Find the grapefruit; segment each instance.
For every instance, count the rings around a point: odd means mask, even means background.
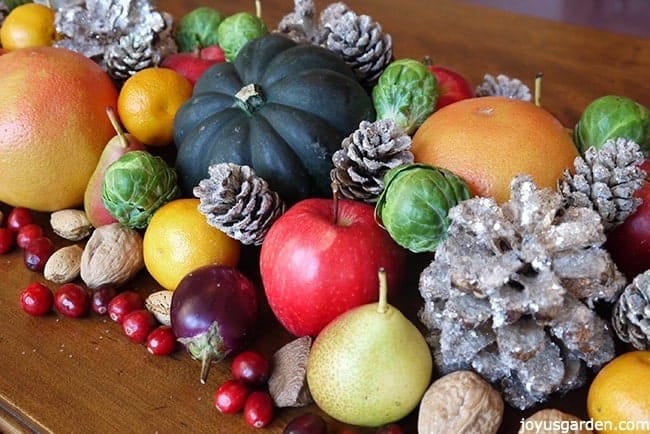
[[[564,169],[572,168],[574,159],[578,156],[578,151],[566,129],[552,114],[532,103],[498,96],[490,96],[462,100],[434,112],[419,128],[413,137],[412,146],[415,161],[449,169],[466,181],[473,196],[494,197],[499,204],[510,198],[510,182],[517,174],[529,174],[539,188],[549,187],[554,189]]]
[[[62,48],[46,47],[16,49],[0,56],[0,159],[0,200],[12,206],[19,206],[41,211],[52,211],[81,205],[88,181],[96,166],[104,147],[115,133],[106,113],[106,106],[116,107],[118,93],[115,85],[108,75],[94,62],[81,54]]]

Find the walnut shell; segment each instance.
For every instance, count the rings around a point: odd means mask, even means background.
[[[77,278],[80,273],[80,265],[83,249],[79,246],[75,244],[61,248],[54,252],[47,261],[43,270],[44,278],[49,281],[59,284],[70,282]]]
[[[443,434],[454,433],[489,434],[496,433],[501,425],[504,409],[504,403],[500,394],[491,385],[475,372],[466,370],[460,370],[445,375],[432,383],[425,393],[421,401],[418,417],[418,434]]]
[[[79,241],[89,236],[93,227],[84,211],[75,209],[66,209],[62,210],[56,211],[50,215],[50,224],[54,232],[61,237],[71,241]]]
[[[574,415],[563,412],[557,409],[544,409],[536,412],[522,421],[518,434],[553,434],[559,432],[570,434],[593,434],[592,430],[584,428],[587,423]]]
[[[105,285],[119,286],[129,280],[144,267],[141,235],[135,230],[116,223],[101,226],[94,231],[87,242],[81,258],[81,264],[80,275],[85,284],[92,289]]]

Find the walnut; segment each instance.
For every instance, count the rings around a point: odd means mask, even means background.
[[[584,428],[587,423],[576,416],[561,411],[557,409],[544,409],[538,411],[527,418],[521,421],[521,427],[517,434],[553,434],[559,432],[570,434],[592,434],[594,431]]]
[[[80,274],[82,279],[89,288],[97,288],[104,285],[120,285],[129,280],[144,267],[142,247],[142,237],[136,230],[123,226],[117,222],[99,227],[95,230],[87,242],[81,258],[81,267]]]
[[[445,375],[432,383],[427,390],[421,400],[418,417],[418,433],[436,434],[461,433],[483,434],[496,433],[501,424],[504,410],[504,403],[499,393],[486,381],[473,371],[465,370],[460,370]]]
[[[80,265],[83,249],[79,246],[75,244],[61,248],[54,252],[47,261],[43,270],[44,278],[52,282],[59,284],[70,282],[78,277],[80,273]]]
[[[86,215],[84,211],[75,209],[66,209],[53,212],[50,216],[50,224],[54,232],[61,237],[71,241],[79,241],[89,236],[93,227]]]
[[[155,317],[161,324],[169,326],[171,325],[171,320],[170,316],[171,310],[171,301],[173,292],[169,290],[162,290],[151,293],[145,300],[145,308],[155,316]]]

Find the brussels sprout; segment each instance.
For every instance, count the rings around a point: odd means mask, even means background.
[[[135,229],[142,229],[147,226],[154,212],[164,204],[178,196],[180,191],[177,182],[177,173],[161,157],[153,155],[145,151],[131,151],[126,153],[107,168],[102,185],[102,202],[111,215],[123,225]]]
[[[389,64],[382,73],[372,92],[372,98],[377,116],[377,120],[390,118],[407,134],[413,133],[435,109],[438,96],[438,86],[436,76],[422,63],[412,59],[400,59]]]
[[[240,49],[249,41],[265,35],[269,33],[268,29],[264,22],[258,16],[245,12],[240,12],[227,17],[223,20],[218,29],[218,37],[220,46],[224,52],[227,61],[232,62],[236,57]]]
[[[584,111],[574,130],[574,140],[581,154],[592,146],[598,149],[609,139],[624,138],[632,140],[638,144],[646,157],[650,156],[650,110],[642,105],[626,97],[608,95],[596,99],[589,104]]]
[[[464,180],[446,169],[419,163],[400,165],[389,170],[384,177],[384,188],[375,207],[375,216],[397,243],[415,253],[434,251],[439,243],[445,239],[450,222],[448,215],[449,209],[470,197],[469,189]]]
[[[219,26],[225,17],[222,13],[215,9],[208,7],[198,7],[187,14],[179,21],[175,35],[175,39],[181,52],[189,52],[209,46],[218,44],[218,37],[217,32]]]

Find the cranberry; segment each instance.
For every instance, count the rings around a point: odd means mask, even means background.
[[[233,378],[238,379],[252,386],[261,386],[265,384],[269,377],[270,373],[270,364],[268,360],[258,352],[252,350],[248,350],[242,352],[235,356],[231,364],[231,370]]]
[[[26,247],[23,252],[24,262],[25,264],[30,270],[39,272],[43,270],[48,259],[54,253],[55,247],[53,242],[48,237],[42,236],[32,240]]]
[[[58,312],[65,316],[75,318],[81,317],[87,315],[90,309],[91,299],[90,295],[84,287],[75,283],[66,283],[59,286],[59,287],[54,295],[54,304]]]
[[[4,254],[7,253],[13,249],[15,245],[16,236],[15,232],[7,228],[0,228],[0,254]]]
[[[256,428],[263,428],[271,422],[274,412],[273,402],[269,393],[265,391],[253,391],[246,400],[244,407],[244,419],[249,426]]]
[[[138,309],[128,313],[123,317],[122,326],[123,331],[130,340],[136,343],[142,343],[146,341],[147,337],[151,331],[157,324],[156,320],[152,313],[145,309]]]
[[[306,412],[294,418],[288,423],[283,431],[283,434],[327,434],[328,430],[325,420],[318,414],[310,412]]]
[[[122,323],[124,316],[133,311],[142,309],[146,306],[143,297],[138,293],[134,291],[124,291],[114,297],[109,303],[107,308],[110,319],[118,323]]]
[[[230,379],[217,388],[214,394],[214,405],[221,413],[228,414],[235,414],[241,411],[244,407],[251,390],[246,384],[239,380],[234,379]]]
[[[43,236],[43,230],[41,226],[35,223],[29,223],[19,228],[16,237],[16,243],[20,248],[25,249],[31,241],[42,236]]]
[[[28,224],[33,223],[33,217],[31,212],[29,209],[22,207],[14,207],[7,216],[7,220],[6,224],[9,229],[16,232],[23,226]]]
[[[48,287],[41,283],[37,282],[33,282],[24,288],[20,294],[20,303],[23,310],[30,315],[35,316],[41,316],[50,312],[53,306],[54,298],[52,291]]]
[[[161,325],[152,330],[147,337],[146,344],[147,350],[152,354],[158,356],[170,355],[176,348],[176,337],[171,327],[169,326]]]
[[[111,286],[104,286],[99,288],[95,289],[92,295],[92,303],[91,301],[92,310],[99,315],[107,314],[110,301],[116,296],[117,292],[116,288]]]
[[[391,424],[384,425],[378,428],[376,432],[376,434],[404,434],[405,432],[403,428],[399,425],[395,423],[391,423]]]

